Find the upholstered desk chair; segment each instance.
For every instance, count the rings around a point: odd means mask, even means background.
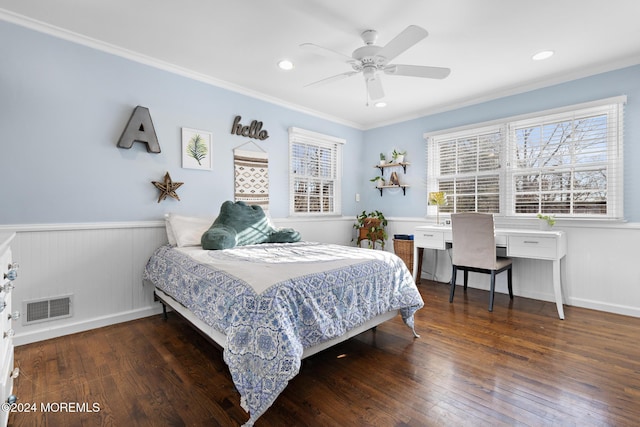
[[[450,304],[453,300],[456,284],[457,270],[464,270],[464,289],[467,289],[469,271],[491,274],[489,302],[489,311],[493,311],[495,276],[504,271],[508,271],[508,289],[510,298],[513,299],[512,282],[512,262],[510,258],[497,257],[496,252],[493,215],[481,213],[460,213],[451,215],[452,233],[453,237],[452,258],[453,269],[450,287]]]

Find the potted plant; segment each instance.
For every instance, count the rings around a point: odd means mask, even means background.
[[[379,156],[380,160],[380,165],[384,165],[386,162],[386,158],[385,154],[381,152]]]
[[[377,176],[369,180],[372,182],[375,182],[377,187],[383,187],[385,184],[384,178],[381,176]]]
[[[392,153],[392,161],[395,163],[403,163],[404,161],[404,156],[406,155],[406,151],[398,151],[394,149]]]
[[[541,230],[550,230],[555,223],[555,219],[553,216],[549,215],[543,215],[540,213],[536,215],[539,220],[539,226]]]
[[[383,213],[377,210],[369,212],[363,211],[356,218],[357,222],[352,225],[358,231],[357,244],[359,247],[362,240],[367,240],[369,249],[375,249],[376,242],[380,241],[381,248],[384,249],[386,240],[388,236],[386,231],[387,221]]]

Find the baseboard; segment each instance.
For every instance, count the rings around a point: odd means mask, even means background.
[[[575,298],[565,298],[567,305],[600,311],[610,313],[640,318],[640,308],[636,307],[614,304],[604,303],[585,299]]]
[[[130,311],[118,313],[72,324],[68,324],[58,327],[50,327],[44,330],[39,330],[15,335],[13,339],[15,346],[24,345],[98,328],[151,316],[162,313],[162,308],[158,303],[151,306]],[[604,304],[599,302],[573,298],[567,301],[567,305],[617,314],[635,317],[640,317],[640,309],[635,307],[608,304]],[[548,300],[542,296],[534,299],[539,299]],[[521,296],[531,298],[531,296],[526,296],[522,295]]]
[[[157,303],[152,306],[144,307],[138,309],[95,318],[84,321],[71,324],[66,324],[55,328],[55,326],[24,333],[16,334],[13,339],[14,345],[19,346],[76,333],[142,318],[162,313],[162,307]]]
[[[615,314],[640,318],[640,307],[627,306],[616,304],[605,303],[581,298],[572,298],[564,295],[564,305],[583,308]],[[555,303],[555,299],[554,295],[550,294],[526,291],[522,291],[517,294],[514,289],[514,296]],[[468,287],[482,290],[489,291],[489,287],[478,286],[477,284],[469,284]],[[420,279],[431,280],[431,277],[423,274]],[[506,291],[496,289],[495,293],[501,293],[506,294]],[[457,286],[462,286],[462,284],[457,284]]]

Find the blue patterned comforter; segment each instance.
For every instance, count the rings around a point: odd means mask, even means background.
[[[424,304],[408,270],[400,258],[388,252],[335,245],[306,242],[289,244],[262,244],[218,251],[205,251],[198,247],[184,248],[160,247],[149,260],[144,272],[144,278],[181,303],[203,321],[228,336],[223,358],[229,367],[232,378],[241,396],[241,406],[251,414],[247,425],[251,425],[273,402],[299,370],[303,349],[336,337],[378,315],[393,310],[399,310],[405,323],[413,329],[413,315]]]

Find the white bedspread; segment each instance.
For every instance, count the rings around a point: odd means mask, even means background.
[[[238,247],[221,251],[210,251],[204,250],[200,247],[190,247],[176,248],[181,252],[202,263],[218,269],[223,269],[228,273],[244,281],[253,288],[256,294],[260,294],[273,285],[294,277],[322,272],[330,268],[339,268],[369,260],[375,260],[384,261],[390,254],[380,251],[367,250],[363,251],[350,247],[335,245],[331,245],[331,251],[327,250],[328,245],[305,242],[293,244],[264,244]]]

